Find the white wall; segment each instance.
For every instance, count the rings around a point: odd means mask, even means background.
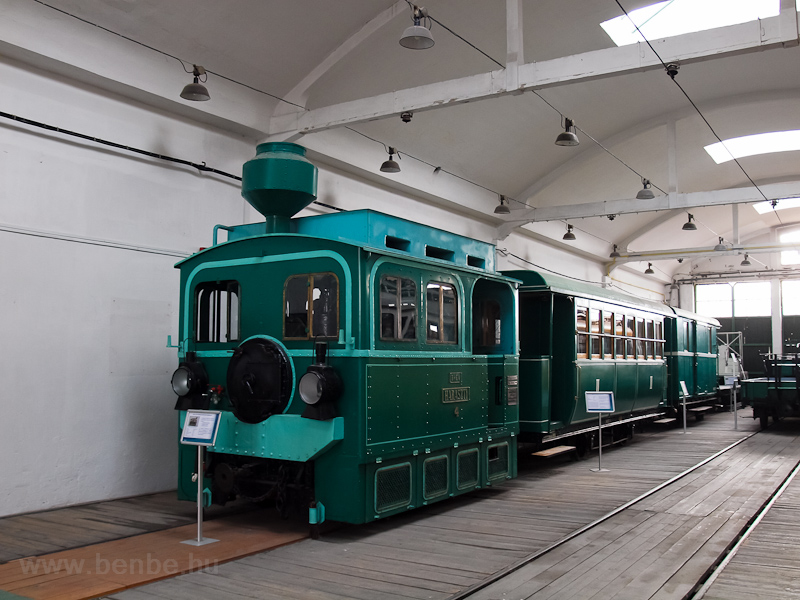
[[[238,182],[0,118],[0,376],[0,455],[6,458],[0,465],[0,516],[175,488],[178,425],[169,378],[176,365],[176,350],[166,348],[167,334],[177,334],[178,272],[172,267],[179,257],[211,243],[213,225],[258,221],[262,218],[240,198]],[[239,175],[242,163],[254,155],[255,142],[7,59],[0,59],[0,95],[4,100],[3,111],[78,132],[212,166]],[[464,198],[462,214],[359,168],[346,169],[319,161],[319,200],[346,209],[369,208],[491,242],[499,223],[474,208],[484,201],[481,190],[456,179],[449,183],[428,174],[440,197]],[[512,234],[499,245],[531,262],[568,275],[601,282],[604,274],[601,262],[589,261],[525,235]],[[526,262],[499,256],[498,268],[526,268]],[[630,284],[655,287],[651,281],[631,276]],[[303,215],[328,210],[311,206]]]
[[[0,516],[58,506],[175,488],[177,420],[169,378],[176,365],[176,350],[166,348],[167,334],[177,334],[178,256],[211,243],[211,228],[218,222],[241,222],[244,211],[238,183],[216,176],[0,119],[0,381],[0,454],[6,458],[0,463]],[[0,95],[3,99],[3,111],[124,144],[207,164],[240,175],[242,163],[254,154],[253,141],[172,118],[147,107],[7,61],[0,61]]]

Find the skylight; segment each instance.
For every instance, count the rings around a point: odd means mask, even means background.
[[[742,23],[777,16],[780,11],[780,0],[667,0],[629,12],[630,19],[625,15],[603,22],[601,26],[618,47],[643,41],[642,37],[631,22],[635,23],[648,40],[658,39]]]
[[[800,198],[786,198],[777,200],[777,205],[773,208],[772,201],[760,202],[752,205],[759,214],[764,214],[768,212],[786,209],[800,208]]]
[[[789,131],[772,132],[734,138],[706,146],[705,149],[717,164],[744,157],[769,153],[800,150],[800,130],[793,130]]]

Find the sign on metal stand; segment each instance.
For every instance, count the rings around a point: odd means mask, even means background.
[[[687,429],[687,414],[686,403],[688,395],[689,395],[685,381],[681,380],[680,384],[682,395],[683,430],[683,434],[688,434]]]
[[[219,541],[219,540],[203,537],[202,527],[203,523],[203,508],[204,504],[203,493],[203,448],[214,445],[220,422],[220,411],[188,410],[186,416],[180,442],[186,445],[197,445],[197,472],[194,477],[198,484],[197,493],[197,538],[193,540],[188,540],[180,543],[196,546],[201,546]]]
[[[724,376],[724,384],[727,386],[731,386],[731,412],[733,412],[734,418],[734,429],[738,431],[738,402],[737,397],[738,381],[738,377],[734,376]]]
[[[614,413],[614,399],[613,392],[593,391],[595,392],[585,391],[586,412],[591,413],[598,413],[598,468],[590,470],[594,472],[607,472],[610,470],[602,468],[602,413]]]

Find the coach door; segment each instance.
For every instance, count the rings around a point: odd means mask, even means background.
[[[474,284],[472,301],[473,321],[472,351],[474,355],[486,356],[488,385],[489,426],[498,426],[518,421],[518,363],[516,348],[516,315],[515,294],[510,284],[502,282],[481,279]]]

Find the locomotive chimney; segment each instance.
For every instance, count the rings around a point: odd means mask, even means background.
[[[281,233],[290,231],[290,218],[315,200],[317,188],[317,168],[305,158],[306,149],[300,145],[284,142],[266,142],[258,145],[256,157],[244,163],[242,177],[242,196],[266,218],[266,233]]]

